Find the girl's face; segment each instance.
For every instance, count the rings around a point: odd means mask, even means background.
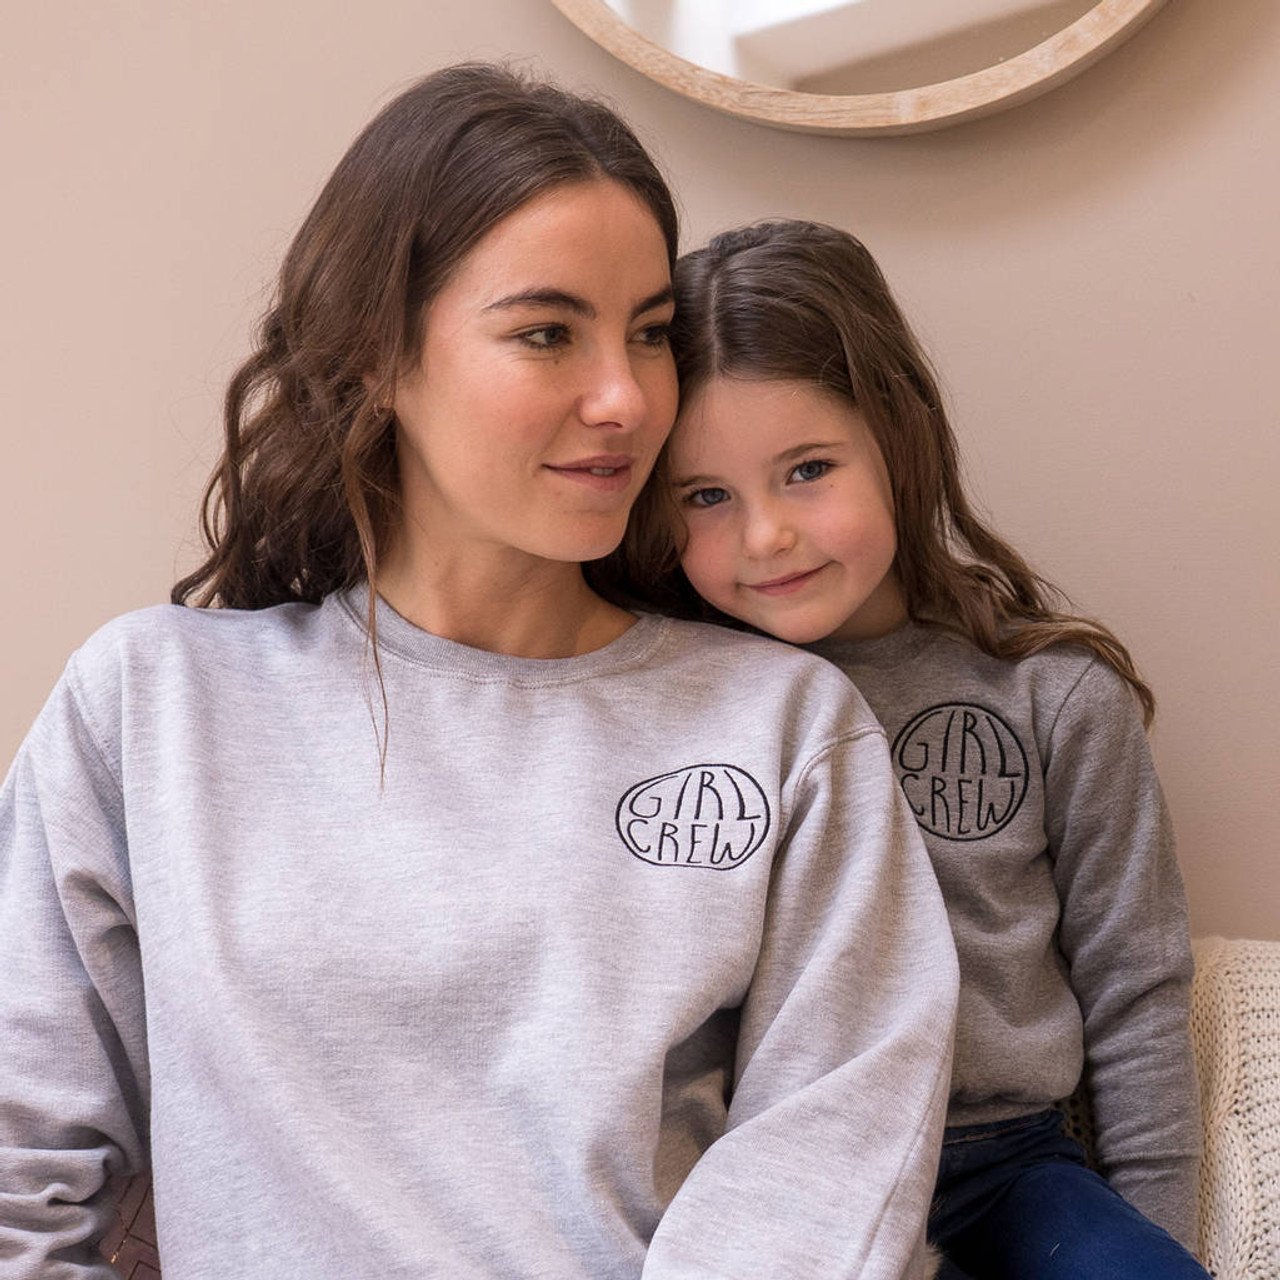
[[[416,367],[398,381],[394,403],[405,521],[426,536],[431,557],[441,564],[481,551],[577,563],[606,554],[621,540],[628,512],[673,422],[678,391],[666,335],[672,312],[667,247],[655,217],[635,194],[611,180],[595,180],[559,187],[530,201],[493,227],[464,258],[427,309],[423,346]]]
[[[884,459],[861,415],[840,397],[806,382],[718,377],[683,404],[668,450],[674,494],[688,530],[680,563],[700,596],[725,613],[791,643],[807,643],[829,636],[864,638],[886,634],[907,621],[904,599],[892,569],[896,548],[892,494]]]

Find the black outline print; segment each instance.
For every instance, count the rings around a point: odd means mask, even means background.
[[[919,826],[926,832],[951,841],[973,841],[988,838],[1008,825],[1018,811],[1029,787],[1028,756],[1016,734],[1000,714],[978,703],[952,702],[933,705],[912,717],[897,735],[892,746],[893,765]],[[943,712],[948,714],[939,739],[936,726],[929,735],[917,736],[920,729]]]
[[[745,770],[729,764],[699,764],[687,766],[644,780],[628,789],[618,803],[615,815],[616,831],[633,856],[651,865],[697,867],[726,871],[742,865],[762,844],[772,825],[768,799],[757,781]]]

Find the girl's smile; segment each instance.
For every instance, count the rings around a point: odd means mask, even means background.
[[[742,584],[765,595],[785,595],[801,589],[812,582],[821,571],[828,566],[824,564],[810,570],[798,572],[764,582]]]

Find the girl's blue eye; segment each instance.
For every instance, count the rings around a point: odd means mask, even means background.
[[[729,496],[725,489],[717,487],[710,487],[696,490],[687,494],[685,500],[688,505],[696,507],[711,507],[727,501]]]
[[[829,461],[818,459],[809,459],[797,465],[790,474],[790,478],[803,482],[811,482],[821,478],[830,470],[833,464]]]

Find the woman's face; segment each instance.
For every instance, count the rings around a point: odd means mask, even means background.
[[[608,554],[622,538],[628,512],[674,420],[678,390],[666,332],[673,312],[666,242],[653,215],[637,196],[615,181],[600,179],[559,187],[530,201],[493,227],[470,251],[428,307],[419,362],[398,384],[394,401],[405,519],[425,535],[433,559],[492,551],[575,563]]]

